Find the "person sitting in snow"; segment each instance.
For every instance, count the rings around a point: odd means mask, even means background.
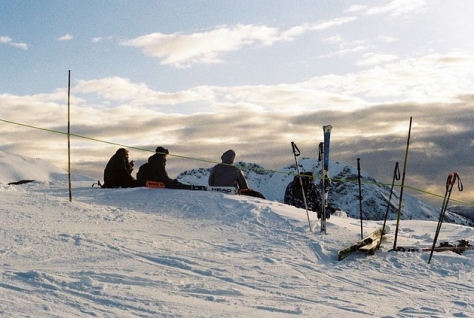
[[[312,172],[305,172],[301,174],[301,180],[306,197],[306,202],[308,210],[318,213],[318,218],[321,218],[321,197],[320,192],[317,186],[313,183],[314,178]],[[303,193],[301,187],[300,178],[299,176],[295,176],[292,182],[289,183],[285,191],[284,198],[284,203],[290,205],[300,208],[306,208],[303,197]],[[335,209],[328,207],[326,213],[326,217],[329,218],[331,213]]]
[[[228,150],[222,154],[221,158],[222,162],[214,166],[211,171],[208,181],[209,186],[235,187],[239,189],[248,189],[247,181],[242,171],[237,167],[233,165],[234,159],[235,161],[236,153],[232,150]]]
[[[158,146],[155,151],[156,153],[148,158],[148,162],[140,166],[139,170],[137,174],[137,179],[140,186],[145,186],[147,181],[161,182],[164,183],[166,188],[182,188],[184,189],[191,188],[191,185],[187,185],[180,183],[177,179],[173,179],[169,177],[166,171],[166,166],[167,156],[170,152],[162,146]]]
[[[265,196],[261,193],[255,190],[248,187],[247,181],[241,169],[233,165],[236,155],[235,151],[229,150],[222,154],[221,158],[222,162],[214,166],[211,171],[208,181],[209,186],[226,187],[235,187],[239,195],[243,195],[265,199]]]
[[[138,186],[136,179],[131,175],[134,168],[134,161],[129,161],[129,152],[124,148],[119,148],[116,152],[109,160],[104,171],[104,184],[101,186],[104,188],[116,188],[120,187],[125,188]]]

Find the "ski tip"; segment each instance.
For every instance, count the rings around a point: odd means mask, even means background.
[[[332,128],[332,125],[324,125],[323,128],[324,132],[330,132]]]

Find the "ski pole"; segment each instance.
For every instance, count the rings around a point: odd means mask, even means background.
[[[400,178],[399,164],[400,163],[396,162],[394,171],[393,176],[391,188],[389,196],[387,203],[387,208],[386,213],[384,219],[383,228],[382,226],[383,233],[385,233],[385,229],[386,223],[388,216],[393,191],[395,180],[399,180]],[[380,241],[378,246],[380,247],[381,241]]]
[[[295,160],[295,163],[301,187],[303,199],[306,211],[309,227],[310,232],[312,232],[312,228],[309,215],[307,203],[306,196],[304,188],[297,158],[297,156],[300,156],[300,151],[294,142],[292,141],[291,143],[294,156]]]
[[[393,250],[396,251],[396,249],[398,233],[400,218],[401,215],[402,201],[404,186],[405,177],[407,162],[409,146],[410,139],[411,133],[412,121],[412,117],[410,117],[409,128],[405,155],[403,173],[402,178],[400,194],[399,200],[398,211],[396,227],[395,232]]]
[[[444,198],[437,227],[435,234],[434,239],[429,258],[428,263],[429,264],[431,260],[435,247],[441,227],[446,211],[447,207],[453,187],[456,182],[457,179],[458,183],[458,190],[461,191],[463,190],[463,186],[460,178],[457,172],[454,172],[449,174],[446,183],[446,189]]]
[[[360,164],[360,158],[357,158],[358,179],[359,193],[359,204],[361,229],[361,239],[363,239],[363,222],[362,203],[361,184]]]

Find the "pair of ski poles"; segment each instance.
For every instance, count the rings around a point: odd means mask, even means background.
[[[441,227],[442,223],[444,219],[448,204],[452,190],[457,181],[458,190],[461,191],[463,190],[463,185],[461,180],[457,172],[449,173],[446,183],[446,189],[444,198],[437,227],[435,234],[429,259],[428,264],[430,263],[435,247]]]

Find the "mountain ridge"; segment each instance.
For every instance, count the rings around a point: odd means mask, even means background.
[[[328,197],[329,203],[343,211],[349,216],[356,219],[360,218],[360,213],[358,175],[358,170],[353,166],[335,161],[330,161],[329,170],[329,175],[332,184]],[[290,164],[277,171],[266,169],[262,166],[254,163],[236,162],[236,166],[242,169],[247,179],[249,187],[262,193],[267,199],[283,203],[283,199],[286,187],[297,174],[296,164]],[[382,183],[361,170],[362,218],[370,220],[383,220],[387,211],[387,204],[390,193],[391,186]],[[401,213],[401,219],[415,219],[435,221],[439,219],[440,207],[427,203],[416,197],[405,193],[403,199]],[[212,168],[199,168],[182,172],[178,177],[181,182],[198,185],[207,185],[207,180]],[[320,163],[316,158],[302,157],[298,163],[300,172],[312,172],[316,178],[321,177],[321,168]],[[474,221],[469,215],[454,213],[448,209],[445,218],[445,222],[474,226]],[[394,220],[398,218],[399,187],[394,187],[387,219]]]
[[[23,180],[51,181],[56,180],[67,181],[68,177],[67,172],[42,159],[27,157],[0,151],[0,170],[0,182],[6,184]],[[329,176],[333,182],[328,198],[329,203],[343,211],[349,216],[356,219],[360,218],[358,182],[358,172],[355,167],[343,163],[330,161],[329,170]],[[248,181],[249,187],[261,192],[269,200],[282,203],[286,187],[297,174],[296,163],[290,164],[277,171],[267,169],[256,163],[238,162],[234,164],[242,169]],[[378,181],[363,171],[361,171],[361,186],[363,219],[372,220],[383,220],[387,210],[387,203],[390,192],[390,187]],[[427,220],[436,221],[439,217],[440,208],[425,202],[409,194],[404,194],[401,219],[416,220]],[[474,214],[470,208],[461,206],[448,207],[445,222],[474,226]],[[212,168],[198,168],[181,172],[177,178],[184,183],[199,185],[208,185],[208,177]],[[298,161],[300,172],[312,171],[317,178],[321,176],[321,167],[316,158],[304,157]],[[387,220],[397,219],[398,213],[399,190],[394,188]],[[73,174],[71,177],[73,181],[78,180],[97,181],[91,177]]]

